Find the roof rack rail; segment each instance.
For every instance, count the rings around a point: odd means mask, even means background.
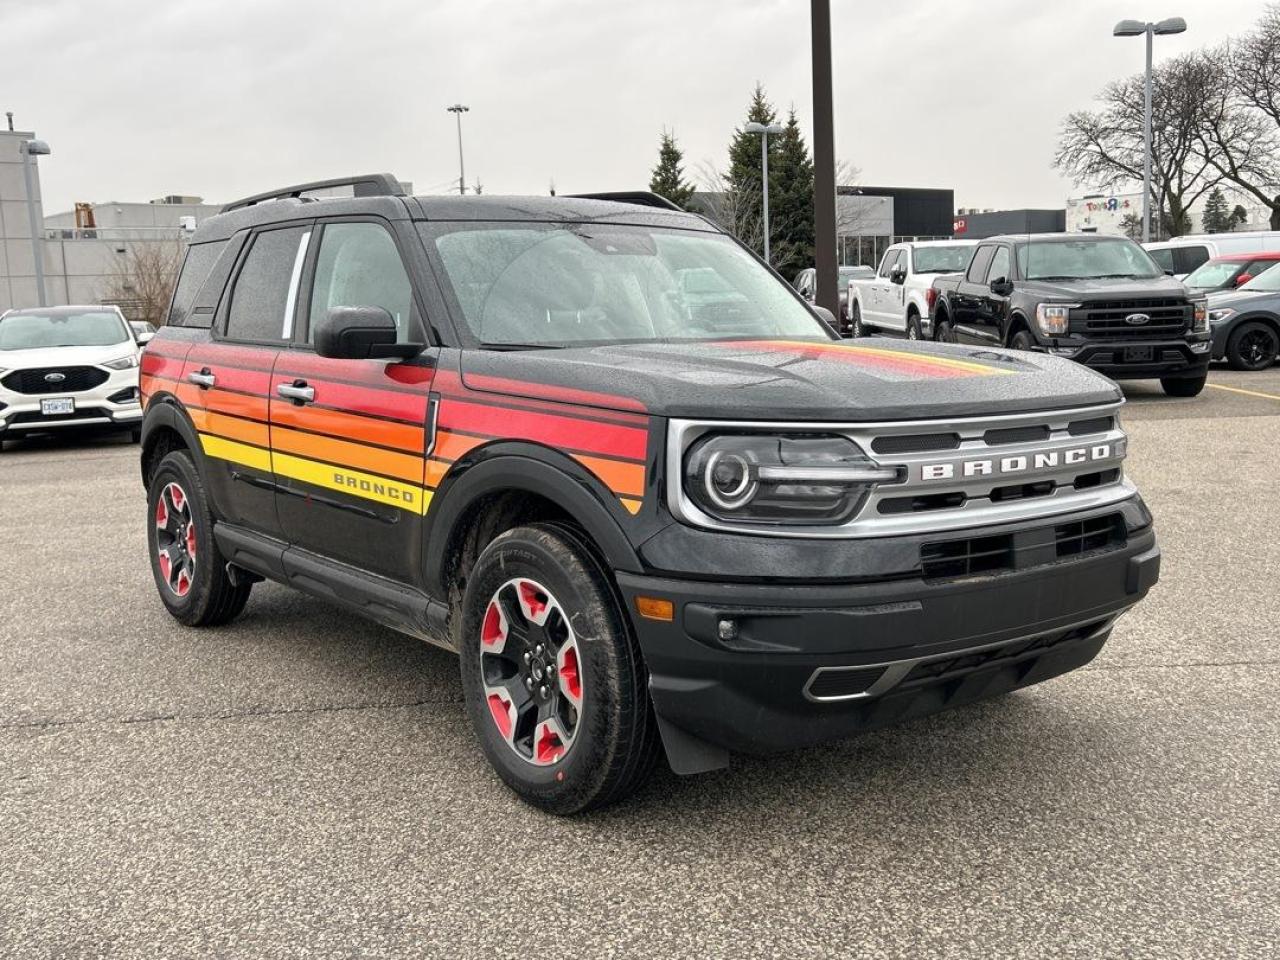
[[[565,195],[570,198],[603,200],[684,212],[682,208],[669,199],[653,192],[645,191],[622,191],[620,192],[609,192],[589,193]]]
[[[396,178],[388,173],[376,173],[318,181],[291,186],[246,197],[226,204],[220,209],[223,213],[255,205],[267,201],[290,198],[300,198],[302,194],[324,189],[351,186],[357,197],[376,196],[404,196],[405,192]]]

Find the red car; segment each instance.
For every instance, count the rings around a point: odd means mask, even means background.
[[[1262,272],[1280,262],[1280,251],[1263,251],[1261,252],[1223,255],[1205,262],[1186,277],[1183,282],[1192,293],[1205,293],[1213,291],[1234,289],[1249,281]]]

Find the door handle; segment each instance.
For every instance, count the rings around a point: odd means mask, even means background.
[[[315,391],[313,387],[308,386],[305,380],[298,379],[291,384],[281,384],[276,387],[278,395],[299,405],[313,402],[315,398]]]
[[[187,378],[192,383],[197,385],[203,389],[211,388],[215,385],[216,379],[215,375],[206,367],[199,371],[189,373]]]

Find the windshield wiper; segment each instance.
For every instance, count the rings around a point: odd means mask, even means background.
[[[560,349],[564,345],[556,343],[534,343],[512,342],[488,342],[482,341],[478,344],[481,349],[500,351],[538,350],[545,349]]]

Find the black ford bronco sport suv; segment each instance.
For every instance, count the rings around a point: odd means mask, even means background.
[[[1160,558],[1147,508],[1121,471],[1126,445],[1115,384],[1083,367],[1051,356],[923,343],[849,344],[749,251],[699,217],[664,207],[658,199],[406,197],[391,176],[347,179],[352,197],[310,199],[337,181],[295,187],[232,204],[195,231],[165,326],[144,353],[142,474],[147,488],[150,559],[160,598],[179,621],[196,627],[231,621],[263,577],[289,585],[459,653],[467,709],[481,747],[500,776],[526,801],[565,814],[615,801],[637,787],[662,753],[679,774],[722,768],[732,752],[761,753],[812,744],[1027,686],[1082,666],[1098,653],[1117,619],[1156,582]],[[724,295],[686,300],[687,271]]]
[[[1191,398],[1204,390],[1211,351],[1211,337],[1205,297],[1192,297],[1181,282],[1165,274],[1144,250],[1128,238],[1085,234],[1024,234],[989,238],[975,248],[965,272],[936,278],[933,285],[932,325],[938,340],[1041,351],[1074,360],[1117,379],[1159,379],[1166,394]]]

